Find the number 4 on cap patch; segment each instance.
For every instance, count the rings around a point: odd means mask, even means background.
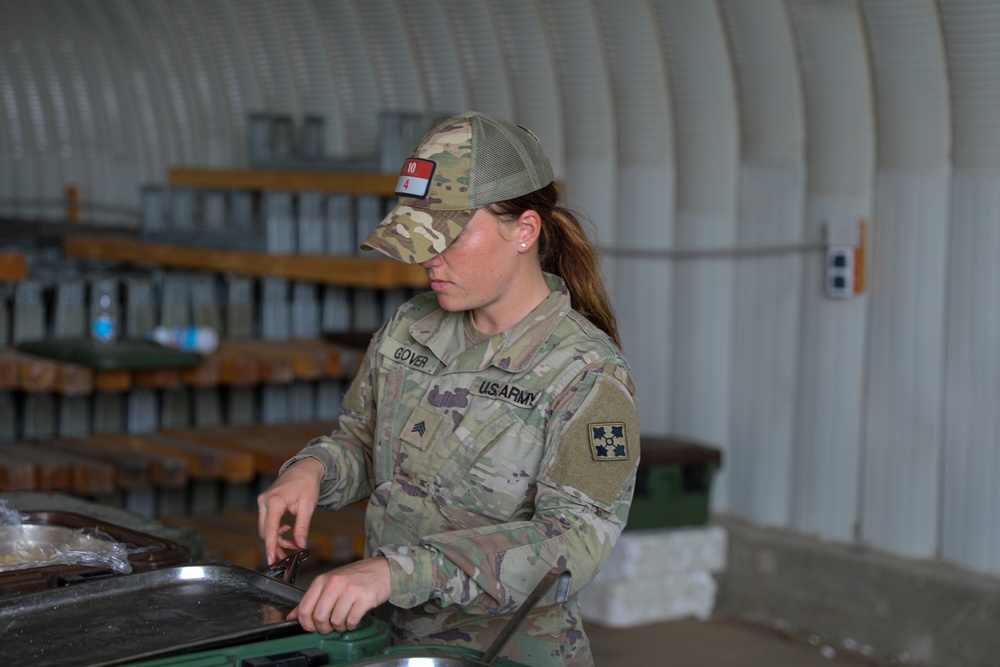
[[[424,198],[428,194],[432,175],[435,169],[435,163],[429,160],[414,158],[410,158],[405,161],[396,185],[395,194],[405,196]]]
[[[624,423],[598,423],[589,425],[590,441],[592,456],[595,461],[606,461],[625,460],[629,459]]]

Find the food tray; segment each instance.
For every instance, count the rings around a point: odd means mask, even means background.
[[[190,553],[188,549],[172,541],[73,512],[36,510],[19,512],[26,517],[25,523],[98,531],[125,545],[133,572],[144,572],[183,564],[190,561]],[[58,564],[0,572],[0,597],[38,591],[69,583],[111,575],[111,569],[80,564]]]
[[[302,633],[298,622],[285,617],[299,602],[304,591],[249,569],[224,562],[207,562],[112,578],[0,600],[0,664],[27,667],[109,666]]]

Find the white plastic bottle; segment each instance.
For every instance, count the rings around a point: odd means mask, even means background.
[[[214,328],[194,326],[157,326],[149,334],[150,339],[162,345],[186,351],[191,351],[203,354],[210,354],[218,348],[218,334]]]

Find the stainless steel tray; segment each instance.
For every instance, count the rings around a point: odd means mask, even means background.
[[[284,619],[304,595],[302,590],[249,569],[228,563],[208,562],[158,570],[45,591],[0,600],[0,665],[18,665],[22,667],[93,666],[118,665],[143,659],[228,646],[301,632],[297,622]]]

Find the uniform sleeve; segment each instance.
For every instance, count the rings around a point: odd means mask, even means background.
[[[336,510],[349,504],[369,497],[372,491],[374,408],[374,381],[377,376],[374,360],[377,356],[371,344],[364,357],[358,372],[343,399],[338,426],[332,433],[314,439],[294,457],[282,465],[281,471],[302,458],[311,457],[319,460],[326,468],[317,505],[325,509]]]
[[[587,366],[553,401],[544,442],[545,452],[536,487],[535,512],[530,519],[427,536],[414,546],[383,547],[379,550],[390,561],[393,605],[409,608],[430,600],[458,605],[470,613],[485,614],[509,613],[520,605],[550,567],[566,568],[572,572],[572,596],[589,583],[601,568],[625,524],[631,501],[639,455],[639,437],[636,398],[625,367],[612,363]]]

